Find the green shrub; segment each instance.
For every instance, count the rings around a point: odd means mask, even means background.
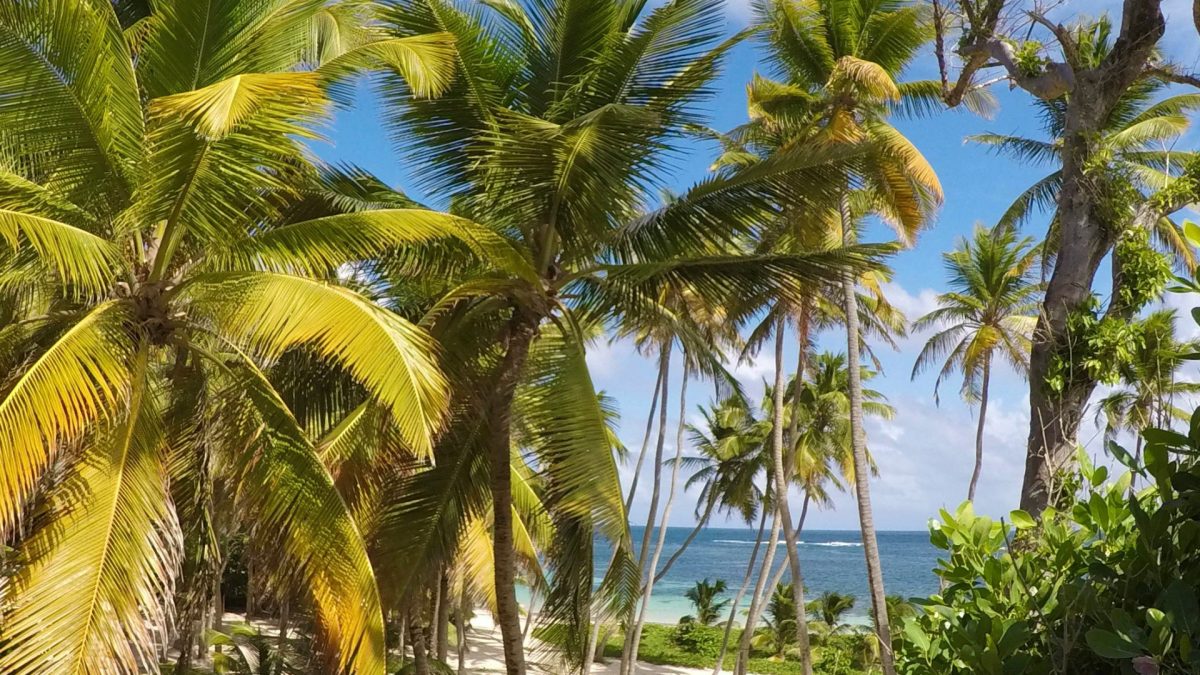
[[[722,627],[712,626],[706,626],[692,622],[684,622],[675,627],[671,634],[671,640],[674,645],[687,652],[712,659],[718,655],[723,637],[724,631]]]
[[[1125,449],[1110,443],[1110,454],[1129,470],[1113,478],[1106,466],[1095,466],[1081,450],[1077,472],[1062,478],[1071,489],[1037,519],[1015,510],[1007,523],[978,515],[966,504],[931,527],[931,542],[944,552],[937,570],[945,589],[922,603],[924,613],[906,620],[896,646],[900,671],[909,674],[1038,675],[1054,673],[1135,673],[1142,675],[1200,672],[1200,478],[1200,411],[1196,411],[1185,434],[1161,428],[1143,431],[1145,462],[1136,462]],[[1146,486],[1130,495],[1131,477],[1138,476]]]

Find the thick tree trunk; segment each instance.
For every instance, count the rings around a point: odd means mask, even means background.
[[[493,539],[494,573],[497,608],[496,621],[501,630],[506,672],[510,675],[524,675],[526,671],[519,606],[515,592],[516,572],[512,512],[511,473],[511,409],[514,393],[537,330],[538,320],[517,309],[510,321],[506,343],[506,353],[500,365],[494,391],[488,405],[488,446],[491,462],[491,487],[493,503]]]
[[[843,276],[844,309],[847,332],[847,358],[849,378],[850,418],[853,463],[855,474],[855,491],[872,605],[876,635],[880,643],[880,660],[884,675],[895,675],[885,591],[872,511],[869,480],[870,468],[866,453],[866,442],[863,424],[863,394],[861,378],[860,333],[855,279],[853,273],[847,271]],[[849,195],[843,195],[841,206],[841,223],[844,244],[850,244],[852,235]]]
[[[722,642],[714,668],[713,675],[720,675],[731,635],[733,625],[735,621],[740,603],[749,587],[750,581],[754,575],[755,565],[764,535],[768,509],[763,507],[755,541],[742,583],[730,604],[729,616],[726,622]]]
[[[786,323],[781,316],[776,329],[774,389],[773,393],[772,448],[773,474],[775,486],[777,508],[783,525],[788,562],[792,580],[792,592],[796,615],[797,639],[801,657],[801,669],[804,675],[812,675],[812,667],[803,579],[796,534],[791,518],[790,505],[788,501],[789,479],[784,460],[784,386],[783,346]]]
[[[662,381],[660,414],[653,472],[654,480],[645,529],[642,538],[638,564],[638,569],[645,572],[650,551],[651,539],[657,519],[657,512],[661,491],[661,476],[667,417],[667,402],[669,398],[669,368],[672,343],[668,342],[662,346],[660,358],[660,376]],[[627,617],[625,637],[620,668],[620,675],[630,675],[637,655],[634,649],[636,617],[632,613]]]
[[[628,492],[624,502],[625,511],[628,515],[639,481],[640,473],[647,453],[654,426],[655,414],[664,382],[664,369],[660,359],[660,365],[645,427],[643,439]],[[600,647],[599,643],[600,633],[604,623],[600,617],[593,617],[593,624],[585,654],[582,673],[589,673],[597,652]],[[615,563],[618,550],[614,548],[607,567],[610,568]]]
[[[415,675],[430,675],[430,669],[427,651],[425,629],[416,622],[409,621],[409,637],[412,647]]]
[[[642,604],[638,615],[631,648],[630,674],[635,675],[637,671],[637,656],[656,577],[656,572],[665,544],[665,540],[669,524],[669,516],[676,496],[679,470],[683,453],[686,410],[686,396],[689,373],[685,353],[679,398],[679,418],[677,427],[676,450],[670,478],[667,501],[664,506],[658,529],[658,536],[653,555],[646,571],[646,579],[642,595]]]
[[[735,675],[745,675],[749,656],[751,638],[765,602],[763,593],[771,572],[782,526],[778,514],[778,510],[774,509],[775,513],[771,533],[759,575],[756,581],[744,628],[739,641],[738,655],[735,665]]]
[[[975,442],[975,461],[972,476],[970,481],[967,499],[972,502],[974,501],[978,483],[981,474],[983,458],[984,435],[989,394],[990,374],[990,358],[984,358],[980,405]]]

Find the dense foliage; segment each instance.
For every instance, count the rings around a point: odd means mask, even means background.
[[[1063,498],[1036,519],[1016,510],[1007,522],[976,515],[968,503],[933,524],[931,542],[946,553],[937,570],[946,588],[923,603],[924,614],[907,621],[897,645],[903,673],[1043,674],[1048,673],[1183,673],[1200,669],[1200,607],[1196,594],[1200,579],[1200,411],[1193,415],[1186,434],[1154,427],[1143,431],[1145,462],[1139,463],[1116,443],[1108,447],[1122,470],[1115,476],[1106,465],[1095,465],[1081,450],[1078,472],[1064,472]],[[1130,487],[1135,478],[1150,481],[1143,489]]]

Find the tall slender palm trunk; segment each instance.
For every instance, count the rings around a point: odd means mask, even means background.
[[[698,535],[708,523],[710,519],[715,506],[715,499],[710,499],[706,505],[705,510],[694,527],[678,548],[656,574],[654,578],[655,582],[661,581],[666,575],[675,563],[690,546]]]
[[[981,474],[983,459],[984,431],[988,404],[990,377],[990,358],[985,356],[983,366],[983,373],[982,377],[980,407],[975,440],[975,462],[967,497],[968,501],[974,501],[977,487]]]
[[[647,561],[650,551],[651,538],[657,519],[658,504],[661,494],[661,478],[667,419],[667,402],[669,398],[669,368],[671,352],[671,344],[668,340],[662,347],[660,359],[660,375],[662,379],[660,415],[655,454],[654,474],[654,483],[639,555],[638,570],[646,570]],[[637,656],[634,650],[634,638],[636,631],[632,628],[636,618],[631,611],[628,617],[620,667],[620,675],[630,675],[633,663]]]
[[[660,364],[645,427],[644,434],[634,472],[624,503],[624,511],[628,515],[638,485],[640,473],[647,453],[654,426],[655,416],[661,392],[665,382],[663,365],[660,358]],[[593,616],[593,623],[583,663],[582,673],[589,673],[596,654],[603,622],[598,619],[602,617]],[[615,546],[606,569],[611,567],[615,562],[619,551]]]
[[[774,512],[772,529],[768,542],[768,548],[764,555],[763,564],[756,581],[745,624],[739,641],[738,654],[734,671],[735,675],[745,675],[749,658],[750,642],[756,625],[765,603],[764,590],[771,572],[782,526],[779,517],[777,508]]]
[[[505,355],[499,367],[495,388],[488,405],[488,448],[490,457],[494,531],[493,537],[494,575],[497,610],[496,620],[501,630],[506,673],[510,675],[526,675],[522,629],[515,587],[516,559],[514,545],[511,481],[511,408],[516,387],[537,330],[538,319],[516,309],[508,327]]]
[[[844,310],[847,332],[847,357],[849,377],[850,419],[853,463],[855,474],[855,491],[872,605],[875,631],[880,644],[880,659],[884,675],[895,675],[885,591],[871,504],[869,478],[870,467],[867,460],[863,422],[863,396],[860,361],[860,332],[855,278],[853,272],[844,272],[843,277]],[[850,245],[852,237],[852,227],[848,191],[842,195],[840,210],[843,244]]]
[[[734,624],[741,601],[749,587],[750,582],[754,575],[755,565],[765,532],[765,528],[768,510],[763,507],[751,556],[747,565],[742,583],[730,604],[729,616],[726,622],[721,645],[714,668],[713,675],[720,675]]]
[[[784,459],[784,377],[783,352],[786,323],[781,314],[776,328],[774,389],[773,393],[772,456],[777,509],[783,526],[788,563],[792,580],[792,592],[796,616],[797,640],[801,658],[801,669],[804,675],[812,675],[812,668],[803,579],[796,534],[792,521],[788,493],[789,482]]]
[[[689,373],[685,354],[679,398],[680,402],[675,455],[671,473],[667,500],[664,506],[658,530],[658,537],[652,558],[646,572],[646,579],[642,594],[642,602],[634,631],[631,649],[630,675],[635,675],[637,670],[637,656],[656,577],[655,573],[664,548],[670,513],[677,493],[678,475],[683,452],[686,408],[686,394]]]

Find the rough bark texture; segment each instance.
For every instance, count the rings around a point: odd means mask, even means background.
[[[720,675],[731,635],[733,625],[735,621],[740,603],[749,587],[750,581],[753,577],[758,554],[761,547],[764,534],[768,510],[763,507],[755,541],[742,583],[730,604],[729,617],[726,621],[721,645],[714,668],[713,675]]]
[[[449,583],[449,575],[444,572],[440,576],[441,581],[439,590],[436,616],[436,641],[437,659],[445,664],[448,660],[449,648],[450,611],[452,602]]]
[[[489,403],[488,420],[488,445],[491,462],[491,483],[494,529],[493,539],[494,571],[497,605],[497,623],[501,629],[506,671],[509,675],[525,675],[525,664],[520,613],[515,591],[515,574],[516,562],[513,533],[511,479],[511,408],[515,389],[537,329],[538,319],[517,310],[510,321],[504,357],[500,365],[494,392]]]
[[[980,405],[975,442],[975,462],[967,497],[968,501],[974,501],[976,492],[982,469],[983,457],[984,435],[988,403],[990,378],[990,358],[984,358]]]
[[[638,615],[631,647],[630,674],[635,675],[637,671],[637,656],[656,577],[656,571],[664,548],[670,514],[677,492],[678,476],[684,444],[684,431],[686,427],[686,396],[688,377],[687,359],[685,354],[679,399],[679,414],[676,443],[676,451],[670,478],[667,501],[664,506],[658,529],[658,536],[653,555],[646,571],[646,579],[642,594],[642,605]]]
[[[654,483],[639,555],[638,570],[646,570],[647,560],[650,552],[651,538],[657,519],[657,512],[661,491],[661,476],[667,417],[667,402],[669,398],[669,370],[671,350],[670,342],[663,346],[660,357],[661,401],[658,433],[656,443],[654,471]],[[637,656],[634,645],[636,631],[627,629],[623,646],[619,675],[630,675]],[[637,618],[631,614],[628,618],[627,626]]]
[[[783,347],[786,322],[781,316],[776,329],[774,389],[773,393],[772,448],[773,473],[779,516],[783,524],[787,557],[792,580],[792,592],[796,615],[797,639],[801,657],[801,669],[804,675],[811,675],[812,667],[803,579],[799,556],[796,532],[791,519],[790,505],[788,500],[789,482],[784,459],[784,386]]]
[[[855,279],[852,272],[845,272],[843,278],[844,310],[847,334],[847,359],[849,380],[850,418],[853,464],[855,473],[855,491],[872,605],[875,631],[880,644],[880,661],[884,675],[895,675],[884,584],[871,505],[869,478],[870,467],[866,454],[866,442],[863,421],[863,396],[860,361],[860,332]],[[843,196],[841,207],[843,242],[849,245],[851,232],[850,206],[848,196]]]

